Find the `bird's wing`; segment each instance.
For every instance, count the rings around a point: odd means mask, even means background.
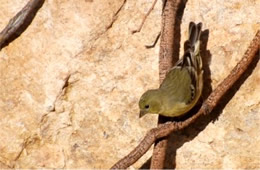
[[[196,24],[192,21],[189,26],[189,36],[188,40],[184,43],[184,55],[176,64],[167,74],[165,78],[160,87],[162,89],[167,89],[167,96],[171,96],[176,101],[184,102],[188,104],[193,101],[197,94],[200,93],[201,82],[201,78],[202,68],[202,64],[200,54],[200,37],[202,24],[200,23]]]
[[[186,68],[174,67],[166,76],[160,87],[161,90],[164,91],[165,96],[167,96],[168,100],[171,101],[183,103],[188,103],[194,98],[194,94],[196,94],[192,91],[195,90],[194,88],[189,85],[193,84],[191,82],[192,80],[188,71]]]

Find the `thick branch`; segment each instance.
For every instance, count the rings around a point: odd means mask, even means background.
[[[180,28],[181,18],[180,13],[182,13],[184,8],[182,4],[184,4],[184,0],[164,0],[163,10],[162,17],[161,40],[160,44],[159,61],[159,77],[160,83],[163,81],[169,69],[173,67],[173,65],[177,62],[179,58],[180,36],[180,31],[179,26]],[[168,139],[161,139],[156,141],[151,162],[151,169],[163,169],[166,153]],[[158,122],[159,125],[169,121],[169,118],[159,115]]]
[[[160,125],[156,128],[150,130],[145,137],[137,147],[125,157],[117,162],[111,169],[124,169],[128,167],[137,161],[140,157],[146,153],[146,152],[156,140],[167,136],[171,134],[172,132],[177,131],[186,127],[196,120],[199,117],[204,114],[209,114],[217,105],[221,98],[234,84],[242,75],[247,69],[255,57],[260,57],[255,55],[259,51],[260,45],[260,30],[259,30],[250,44],[242,59],[239,62],[233,69],[229,75],[224,79],[210,95],[206,101],[203,104],[199,111],[195,115],[188,119],[182,122],[168,122],[164,124]]]
[[[30,0],[21,11],[20,11],[11,19],[6,27],[1,31],[0,36],[0,51],[1,49],[1,48],[18,36],[26,29],[22,27],[27,27],[30,22],[31,22],[37,11],[42,5],[44,1],[45,0]],[[20,29],[22,28],[22,30]]]
[[[159,57],[159,74],[160,84],[164,79],[168,70],[178,61],[179,53],[179,49],[174,49],[175,41],[178,45],[179,43],[180,42],[176,42],[175,38],[179,39],[181,37],[176,37],[176,33],[174,31],[175,22],[177,22],[175,18],[176,18],[178,7],[182,0],[165,0],[165,2],[162,17],[162,22],[160,46]]]

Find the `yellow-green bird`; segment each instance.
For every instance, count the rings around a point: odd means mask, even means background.
[[[169,117],[176,117],[184,114],[191,110],[197,102],[201,95],[203,84],[203,77],[202,62],[200,54],[200,38],[202,23],[195,24],[194,22],[190,22],[189,27],[189,35],[188,39],[184,44],[184,55],[166,75],[166,77],[158,89],[154,89],[146,91],[141,97],[139,103],[140,113],[139,117],[141,117],[148,113],[157,114]]]

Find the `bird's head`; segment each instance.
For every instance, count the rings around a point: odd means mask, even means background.
[[[140,118],[146,114],[149,113],[159,113],[160,109],[161,111],[160,93],[159,94],[158,90],[148,90],[142,95],[139,101],[139,105],[140,111],[139,118]]]

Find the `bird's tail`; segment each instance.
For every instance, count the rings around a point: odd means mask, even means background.
[[[188,39],[184,44],[184,53],[183,58],[179,60],[176,64],[177,67],[181,67],[183,69],[187,69],[190,75],[191,79],[191,91],[192,95],[191,102],[196,96],[200,96],[203,84],[203,80],[202,76],[203,76],[202,64],[202,60],[200,54],[200,36],[202,27],[202,23],[195,24],[194,22],[190,22],[189,27],[189,35]]]
[[[190,22],[189,27],[189,34],[188,39],[184,44],[184,54],[182,63],[183,61],[183,66],[189,66],[193,67],[196,71],[200,72],[202,68],[202,63],[200,55],[200,36],[202,27],[202,23],[195,24],[194,22]]]
[[[201,31],[202,25],[202,23],[195,24],[194,22],[190,22],[189,27],[189,36],[188,40],[190,44],[190,46],[195,48],[198,43],[199,43]]]

